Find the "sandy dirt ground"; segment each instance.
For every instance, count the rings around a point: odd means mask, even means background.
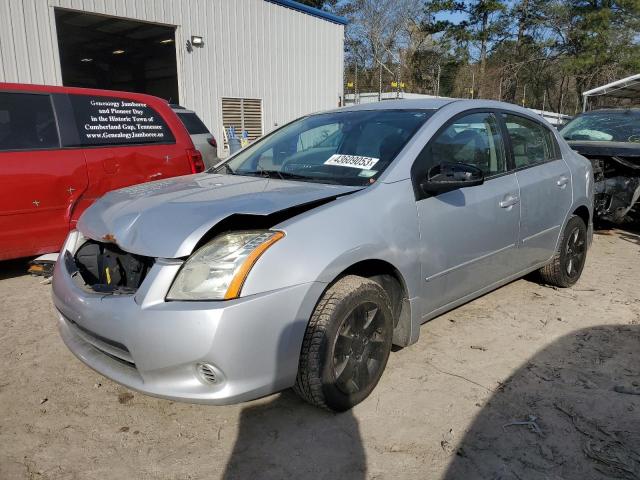
[[[371,397],[349,413],[331,414],[309,407],[288,391],[253,402],[227,407],[213,407],[174,403],[137,394],[98,375],[73,357],[58,338],[50,296],[50,286],[22,273],[22,264],[0,262],[0,479],[318,479],[575,479],[640,479],[640,349],[640,234],[611,230],[596,235],[582,279],[573,289],[558,290],[536,284],[532,279],[522,279],[425,324],[418,344],[393,353],[383,378]]]

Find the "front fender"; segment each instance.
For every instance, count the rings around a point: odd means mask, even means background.
[[[284,231],[286,236],[268,249],[255,265],[248,277],[243,288],[243,296],[313,281],[329,283],[342,271],[354,264],[365,260],[378,259],[393,265],[403,277],[410,297],[418,296],[419,292],[420,267],[418,258],[419,234],[415,201],[409,180],[390,184],[380,184],[341,198],[278,224],[272,228]]]
[[[408,343],[416,340],[422,314],[415,301],[421,294],[419,251],[420,240],[414,195],[410,180],[388,184],[380,183],[353,194],[346,196],[290,219],[273,227],[285,232],[286,236],[266,251],[249,274],[242,291],[243,296],[310,282],[318,282],[328,285],[352,265],[369,260],[379,260],[392,265],[402,278],[410,306],[410,315],[404,328],[406,332],[410,332]]]

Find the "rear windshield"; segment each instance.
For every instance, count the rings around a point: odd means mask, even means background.
[[[367,185],[374,182],[390,164],[411,138],[432,114],[434,110],[371,110],[367,111],[344,111],[313,115],[294,121],[247,148],[213,171],[215,172],[334,184],[353,185]]]
[[[623,110],[619,111],[606,111],[589,113],[578,116],[566,125],[560,132],[565,140],[574,141],[591,141],[640,143],[640,111],[634,110]]]
[[[208,134],[210,133],[206,126],[195,113],[185,112],[175,112],[185,126],[187,130],[190,135],[203,134]]]

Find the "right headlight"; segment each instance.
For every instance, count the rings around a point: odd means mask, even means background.
[[[185,263],[180,270],[167,296],[167,300],[220,300],[237,298],[240,294],[243,285],[251,269],[260,256],[273,244],[285,236],[282,231],[258,230],[248,231],[230,232],[219,236],[195,252]]]

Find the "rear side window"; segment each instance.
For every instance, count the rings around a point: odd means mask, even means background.
[[[210,133],[205,125],[195,113],[187,112],[175,112],[185,126],[187,130],[190,135],[204,134],[208,134]]]
[[[174,138],[172,133],[160,115],[147,104],[121,98],[78,95],[69,95],[72,109],[79,135],[79,145],[87,146],[148,144],[159,144],[174,143]]]
[[[18,93],[11,93],[1,92],[0,97],[0,151],[21,150],[33,150],[59,148],[59,142],[57,128],[51,100],[49,95]]]
[[[544,163],[558,158],[555,140],[551,131],[542,125],[534,121],[519,116],[507,114],[502,114],[510,137],[514,155],[515,168],[523,168]]]

